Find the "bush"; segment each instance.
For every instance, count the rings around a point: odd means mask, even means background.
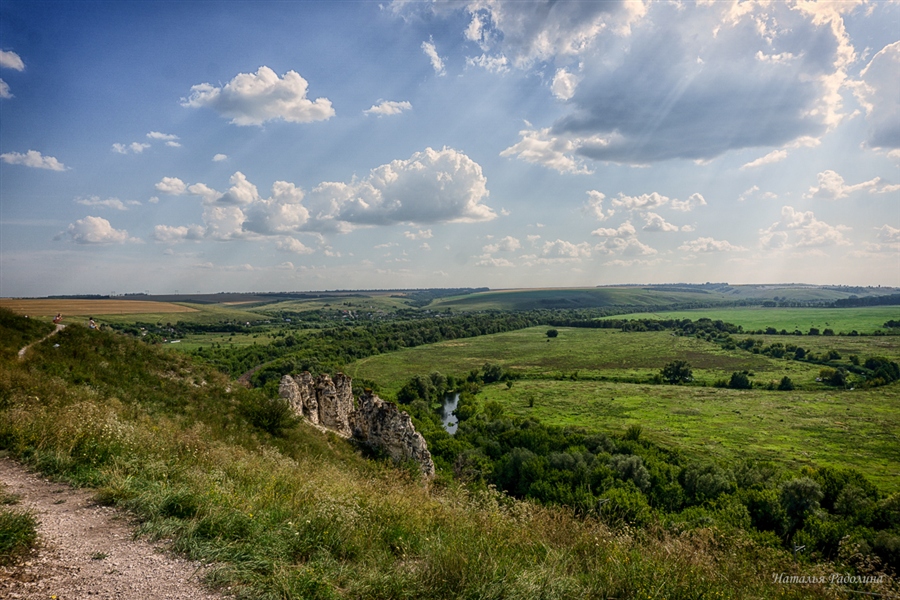
[[[795,389],[795,387],[792,381],[788,376],[784,376],[778,385],[777,389],[780,391],[791,391]]]
[[[734,372],[729,380],[728,387],[732,389],[752,389],[752,383],[746,373],[740,372]]]
[[[249,393],[241,400],[241,411],[246,419],[254,426],[265,431],[274,436],[280,436],[298,423],[300,419],[294,412],[287,399],[281,398],[270,398],[260,393]]]
[[[824,496],[820,484],[808,477],[801,477],[786,482],[780,486],[780,503],[786,514],[791,521],[795,528],[800,528],[808,514],[819,508],[819,503]]]
[[[556,338],[558,335],[558,330],[554,329],[551,329],[546,332],[546,336],[549,338]]]
[[[688,362],[681,360],[676,360],[665,365],[661,372],[661,375],[664,381],[670,384],[677,384],[686,383],[692,381],[692,368]]]

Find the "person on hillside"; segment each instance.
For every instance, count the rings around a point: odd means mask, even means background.
[[[92,329],[97,329],[97,325],[93,319],[92,317],[90,318],[89,319],[89,328]]]
[[[59,312],[53,320],[53,323],[56,324],[60,324],[62,320],[62,316]]]

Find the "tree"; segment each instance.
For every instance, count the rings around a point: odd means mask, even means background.
[[[550,329],[546,332],[546,336],[549,338],[555,338],[557,337],[559,332],[555,329]]]
[[[783,391],[791,391],[795,389],[792,380],[788,376],[784,376],[781,380],[777,388],[778,390]]]
[[[686,383],[692,381],[692,368],[688,362],[681,360],[676,360],[665,365],[661,372],[662,379],[669,384],[676,384]]]
[[[734,372],[731,377],[727,387],[734,389],[752,389],[752,383],[746,373],[740,372]]]
[[[819,504],[824,495],[818,482],[808,477],[802,477],[785,482],[780,488],[780,502],[787,515],[791,519],[794,529],[799,529],[809,513],[819,508]]]

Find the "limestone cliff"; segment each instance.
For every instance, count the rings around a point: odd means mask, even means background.
[[[314,379],[308,371],[295,376],[285,375],[280,382],[279,395],[287,400],[296,413],[303,416],[313,425],[331,430],[344,437],[352,436],[359,441],[381,449],[398,462],[414,460],[427,477],[434,476],[434,465],[427,444],[421,434],[416,431],[409,415],[392,403],[384,401],[374,394],[367,393],[360,397],[358,406],[354,408],[351,378],[338,372],[333,379],[327,375],[321,375]]]

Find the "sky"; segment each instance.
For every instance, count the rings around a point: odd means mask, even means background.
[[[0,296],[477,287],[557,287],[670,282],[789,283],[900,286],[900,1],[513,1],[353,2],[80,1],[2,0],[0,4]]]

